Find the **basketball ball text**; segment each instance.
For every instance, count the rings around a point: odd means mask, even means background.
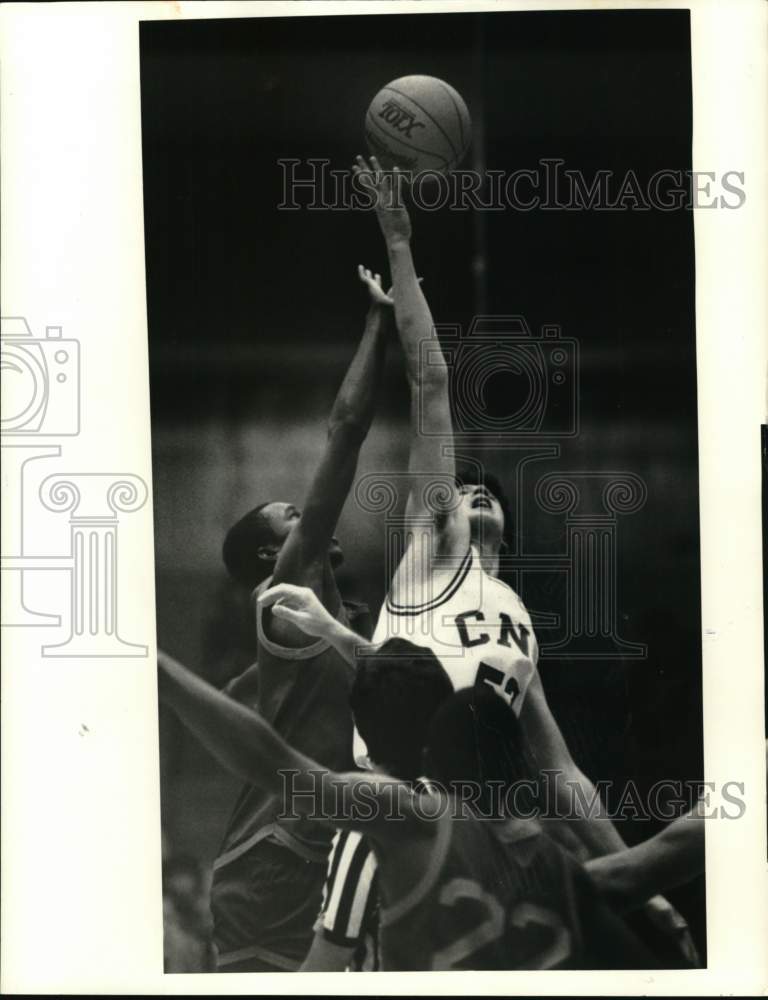
[[[387,99],[378,115],[382,119],[399,132],[403,133],[410,139],[413,135],[413,130],[417,128],[423,129],[425,124],[417,120],[414,114],[408,111],[392,99]]]

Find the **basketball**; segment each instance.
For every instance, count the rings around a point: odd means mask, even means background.
[[[422,75],[411,75],[394,80],[382,88],[373,99],[366,113],[365,132],[369,149],[387,170],[395,166],[414,174],[424,171],[446,173],[455,168],[464,158],[471,140],[471,119],[466,105],[460,94],[448,84],[436,78]]]

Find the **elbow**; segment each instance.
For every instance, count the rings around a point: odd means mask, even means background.
[[[444,397],[449,391],[449,371],[441,355],[440,360],[433,362],[428,358],[413,371],[408,372],[408,380],[412,392],[418,392],[423,399],[431,397]]]
[[[358,414],[349,409],[331,415],[327,427],[327,437],[329,442],[336,443],[346,447],[359,447],[363,442],[367,434],[370,421],[365,420]]]
[[[579,811],[578,807],[580,803],[589,801],[594,795],[596,791],[591,781],[578,767],[573,761],[564,761],[546,770],[547,784],[550,790],[549,795],[554,791],[554,796],[559,806],[567,805],[570,816]]]
[[[569,784],[591,789],[594,786],[588,776],[571,760],[563,769],[563,778]]]

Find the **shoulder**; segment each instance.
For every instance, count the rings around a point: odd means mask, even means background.
[[[497,577],[488,575],[488,579],[494,584],[498,592],[507,600],[515,605],[524,612],[528,614],[526,606],[519,595],[509,584]]]
[[[274,618],[269,611],[258,604],[258,597],[274,583],[274,577],[268,577],[253,590],[251,597],[255,615],[258,646],[258,658],[263,667],[271,659],[297,661],[311,659],[319,655],[329,648],[327,640],[310,638],[296,626]]]
[[[533,632],[533,625],[530,613],[528,609],[520,596],[510,585],[496,577],[489,576],[486,578],[492,582],[495,599],[498,603],[498,610],[510,615],[515,623],[523,626],[530,631]]]

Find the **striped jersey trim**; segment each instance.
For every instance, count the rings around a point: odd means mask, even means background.
[[[272,641],[266,636],[263,626],[263,609],[256,600],[271,584],[272,576],[265,580],[253,591],[251,596],[256,609],[256,616],[258,640],[265,650],[277,657],[289,660],[297,660],[313,658],[328,649],[330,644],[325,640],[319,639],[307,646],[295,648],[283,646]]]
[[[268,839],[291,851],[305,860],[317,863],[322,863],[326,862],[327,854],[323,851],[316,851],[306,846],[276,823],[265,825],[250,837],[230,850],[218,856],[213,863],[213,871],[218,870],[238,859],[263,840]]]
[[[216,964],[220,968],[252,958],[257,958],[286,971],[297,971],[302,963],[257,945],[252,945],[230,952],[217,955]]]
[[[392,600],[390,595],[387,596],[386,605],[387,611],[396,615],[419,615],[435,609],[449,600],[460,588],[469,572],[473,560],[471,547],[465,555],[453,578],[436,597],[420,604],[406,605],[397,604]]]

